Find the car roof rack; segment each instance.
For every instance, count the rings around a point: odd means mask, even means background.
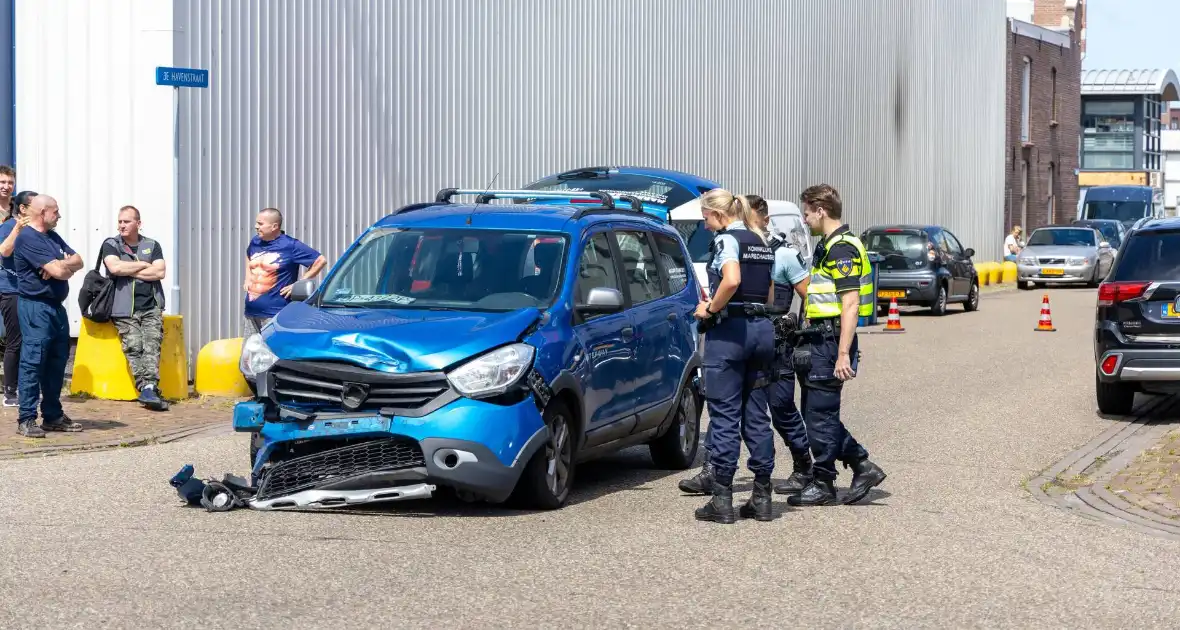
[[[572,200],[593,199],[599,201],[600,205],[581,208],[575,213],[574,220],[580,219],[590,214],[637,214],[649,220],[661,220],[656,216],[643,210],[642,201],[634,196],[627,195],[613,196],[607,193],[596,191],[552,191],[530,190],[488,190],[445,188],[436,193],[435,203],[430,205],[451,203],[452,196],[461,195],[477,195],[476,204],[487,204],[493,199],[516,199],[520,200],[539,199],[568,199]],[[615,200],[628,202],[631,208],[623,208],[616,205]]]

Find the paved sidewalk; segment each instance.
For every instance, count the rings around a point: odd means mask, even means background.
[[[137,445],[170,441],[198,433],[204,433],[221,429],[229,431],[232,407],[238,399],[216,398],[193,398],[172,404],[170,411],[160,412],[151,411],[134,402],[112,401],[62,396],[66,414],[85,428],[82,432],[72,433],[49,432],[45,438],[26,438],[16,433],[17,409],[3,407],[0,417],[0,459],[7,459],[55,454],[74,451]]]
[[[1135,506],[1167,518],[1180,521],[1180,429],[1166,435],[1153,446],[1142,453],[1128,466],[1116,474],[1106,488],[1111,492]]]

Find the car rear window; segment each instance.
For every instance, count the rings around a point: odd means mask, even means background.
[[[1166,281],[1180,278],[1180,231],[1139,232],[1129,238],[1117,264],[1112,280],[1117,281]]]
[[[863,239],[867,251],[873,252],[885,258],[878,265],[881,270],[902,270],[919,269],[925,267],[928,262],[928,240],[925,235],[915,230],[893,232],[871,231],[866,233]]]

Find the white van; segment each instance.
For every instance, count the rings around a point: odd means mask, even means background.
[[[698,198],[673,208],[669,213],[669,219],[685,240],[699,281],[705,292],[710,291],[706,270],[710,255],[708,250],[714,234],[705,227]],[[802,213],[797,205],[788,201],[766,199],[773,233],[785,235],[788,242],[798,249],[803,256],[806,264],[810,265],[813,246],[809,230],[803,222]]]

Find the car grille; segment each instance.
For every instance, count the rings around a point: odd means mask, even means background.
[[[402,374],[389,374],[342,364],[315,362],[280,361],[270,372],[270,395],[277,404],[291,403],[342,408],[346,392],[353,406],[347,407],[346,411],[371,411],[389,409],[403,414],[420,410],[450,390],[449,383],[442,372]]]
[[[1065,258],[1061,257],[1056,257],[1052,258],[1048,257],[1042,257],[1038,259],[1038,263],[1042,265],[1065,265]]]
[[[274,464],[263,478],[255,496],[260,500],[266,500],[321,486],[327,483],[367,473],[385,472],[425,465],[423,453],[417,442],[403,438],[390,438],[369,441],[291,459]]]

